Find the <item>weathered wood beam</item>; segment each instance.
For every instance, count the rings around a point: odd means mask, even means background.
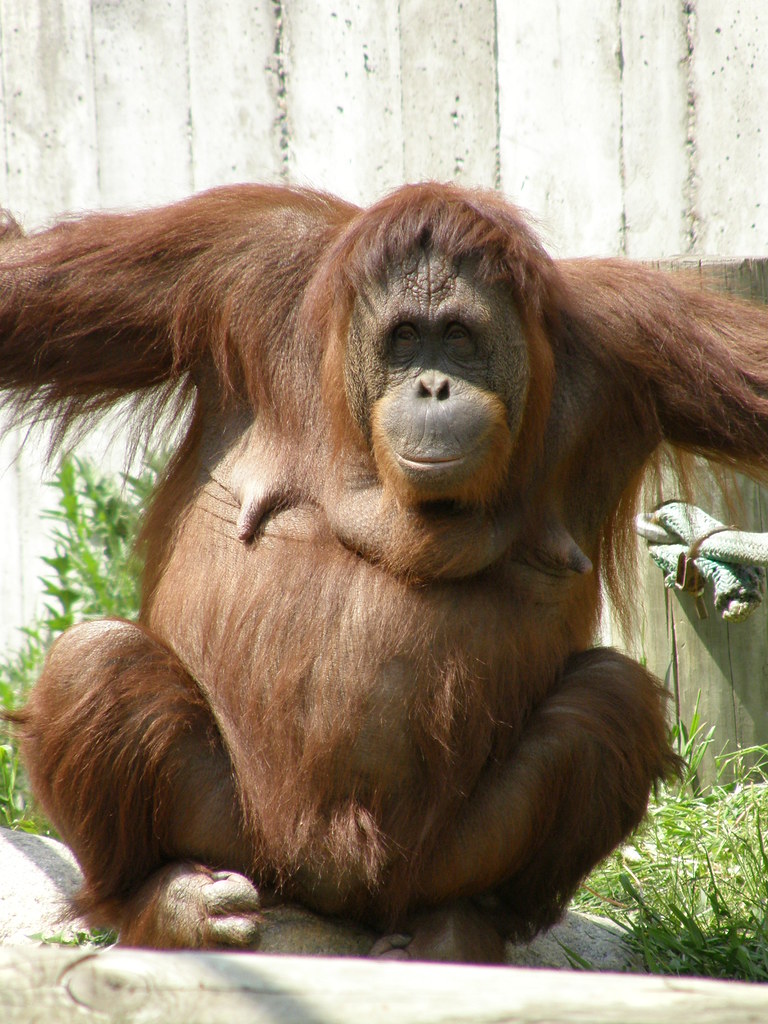
[[[130,1021],[134,1024],[207,1024],[213,1021],[306,1024],[434,1024],[438,1022],[492,1024],[680,1024],[681,1020],[705,1024],[751,1024],[768,1019],[768,987],[697,979],[386,962],[223,953],[153,952],[113,948],[99,953],[72,948],[0,948],[0,1019],[6,1024],[83,1024]]]

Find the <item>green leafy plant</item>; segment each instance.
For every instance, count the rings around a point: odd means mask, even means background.
[[[61,632],[77,621],[107,615],[134,617],[138,614],[140,599],[138,581],[142,565],[134,547],[140,514],[156,478],[157,464],[150,462],[140,476],[123,475],[121,484],[114,478],[104,474],[90,461],[72,457],[62,464],[54,482],[58,495],[58,505],[44,515],[53,525],[52,535],[56,554],[44,559],[51,571],[42,579],[46,601],[45,627],[54,634]]]
[[[141,559],[134,548],[142,511],[164,463],[164,456],[148,457],[138,475],[122,474],[119,478],[101,471],[93,461],[72,456],[63,460],[51,484],[57,500],[43,515],[50,524],[53,553],[43,559],[47,569],[41,578],[44,609],[35,621],[23,630],[19,649],[0,659],[0,707],[10,711],[18,708],[41,669],[47,649],[59,634],[77,621],[111,615],[133,618],[139,613]],[[29,809],[24,778],[10,731],[0,723],[0,823],[37,832],[44,826]]]
[[[42,933],[33,933],[28,937],[48,945],[75,947],[106,947],[114,944],[117,940],[117,934],[111,930],[101,929],[92,929],[87,931],[78,930],[70,935],[63,932],[52,935],[46,935]]]
[[[699,770],[705,755],[714,742],[715,734],[715,727],[711,726],[707,729],[699,714],[701,691],[699,691],[696,700],[691,720],[688,726],[679,718],[671,730],[671,741],[684,765],[680,786],[682,791],[688,790],[696,796],[703,791],[699,779]]]

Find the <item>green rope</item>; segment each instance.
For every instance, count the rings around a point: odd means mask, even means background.
[[[695,506],[682,502],[667,502],[654,512],[637,516],[636,531],[648,541],[650,557],[663,570],[665,587],[690,590],[698,599],[704,581],[711,581],[715,607],[726,621],[741,621],[751,614],[762,601],[765,581],[765,568],[768,564],[768,535],[734,530],[724,525]],[[700,579],[685,572],[686,562],[693,563]],[[688,578],[681,584],[681,575]]]

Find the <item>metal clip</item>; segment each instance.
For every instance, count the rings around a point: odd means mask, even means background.
[[[681,552],[678,558],[674,588],[689,593],[694,597],[697,614],[700,619],[709,618],[703,596],[705,587],[704,579],[692,556],[689,552]]]

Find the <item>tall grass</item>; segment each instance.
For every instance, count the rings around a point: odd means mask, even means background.
[[[646,969],[654,973],[761,981],[768,981],[768,853],[764,831],[768,818],[768,785],[763,777],[768,764],[768,748],[759,747],[716,758],[718,780],[727,774],[731,781],[700,788],[695,773],[705,749],[715,742],[715,730],[705,728],[696,715],[690,729],[675,735],[680,751],[687,759],[686,775],[679,785],[662,787],[651,803],[647,817],[632,839],[597,868],[575,899],[575,908],[607,916],[623,927],[630,943],[641,953]]]

